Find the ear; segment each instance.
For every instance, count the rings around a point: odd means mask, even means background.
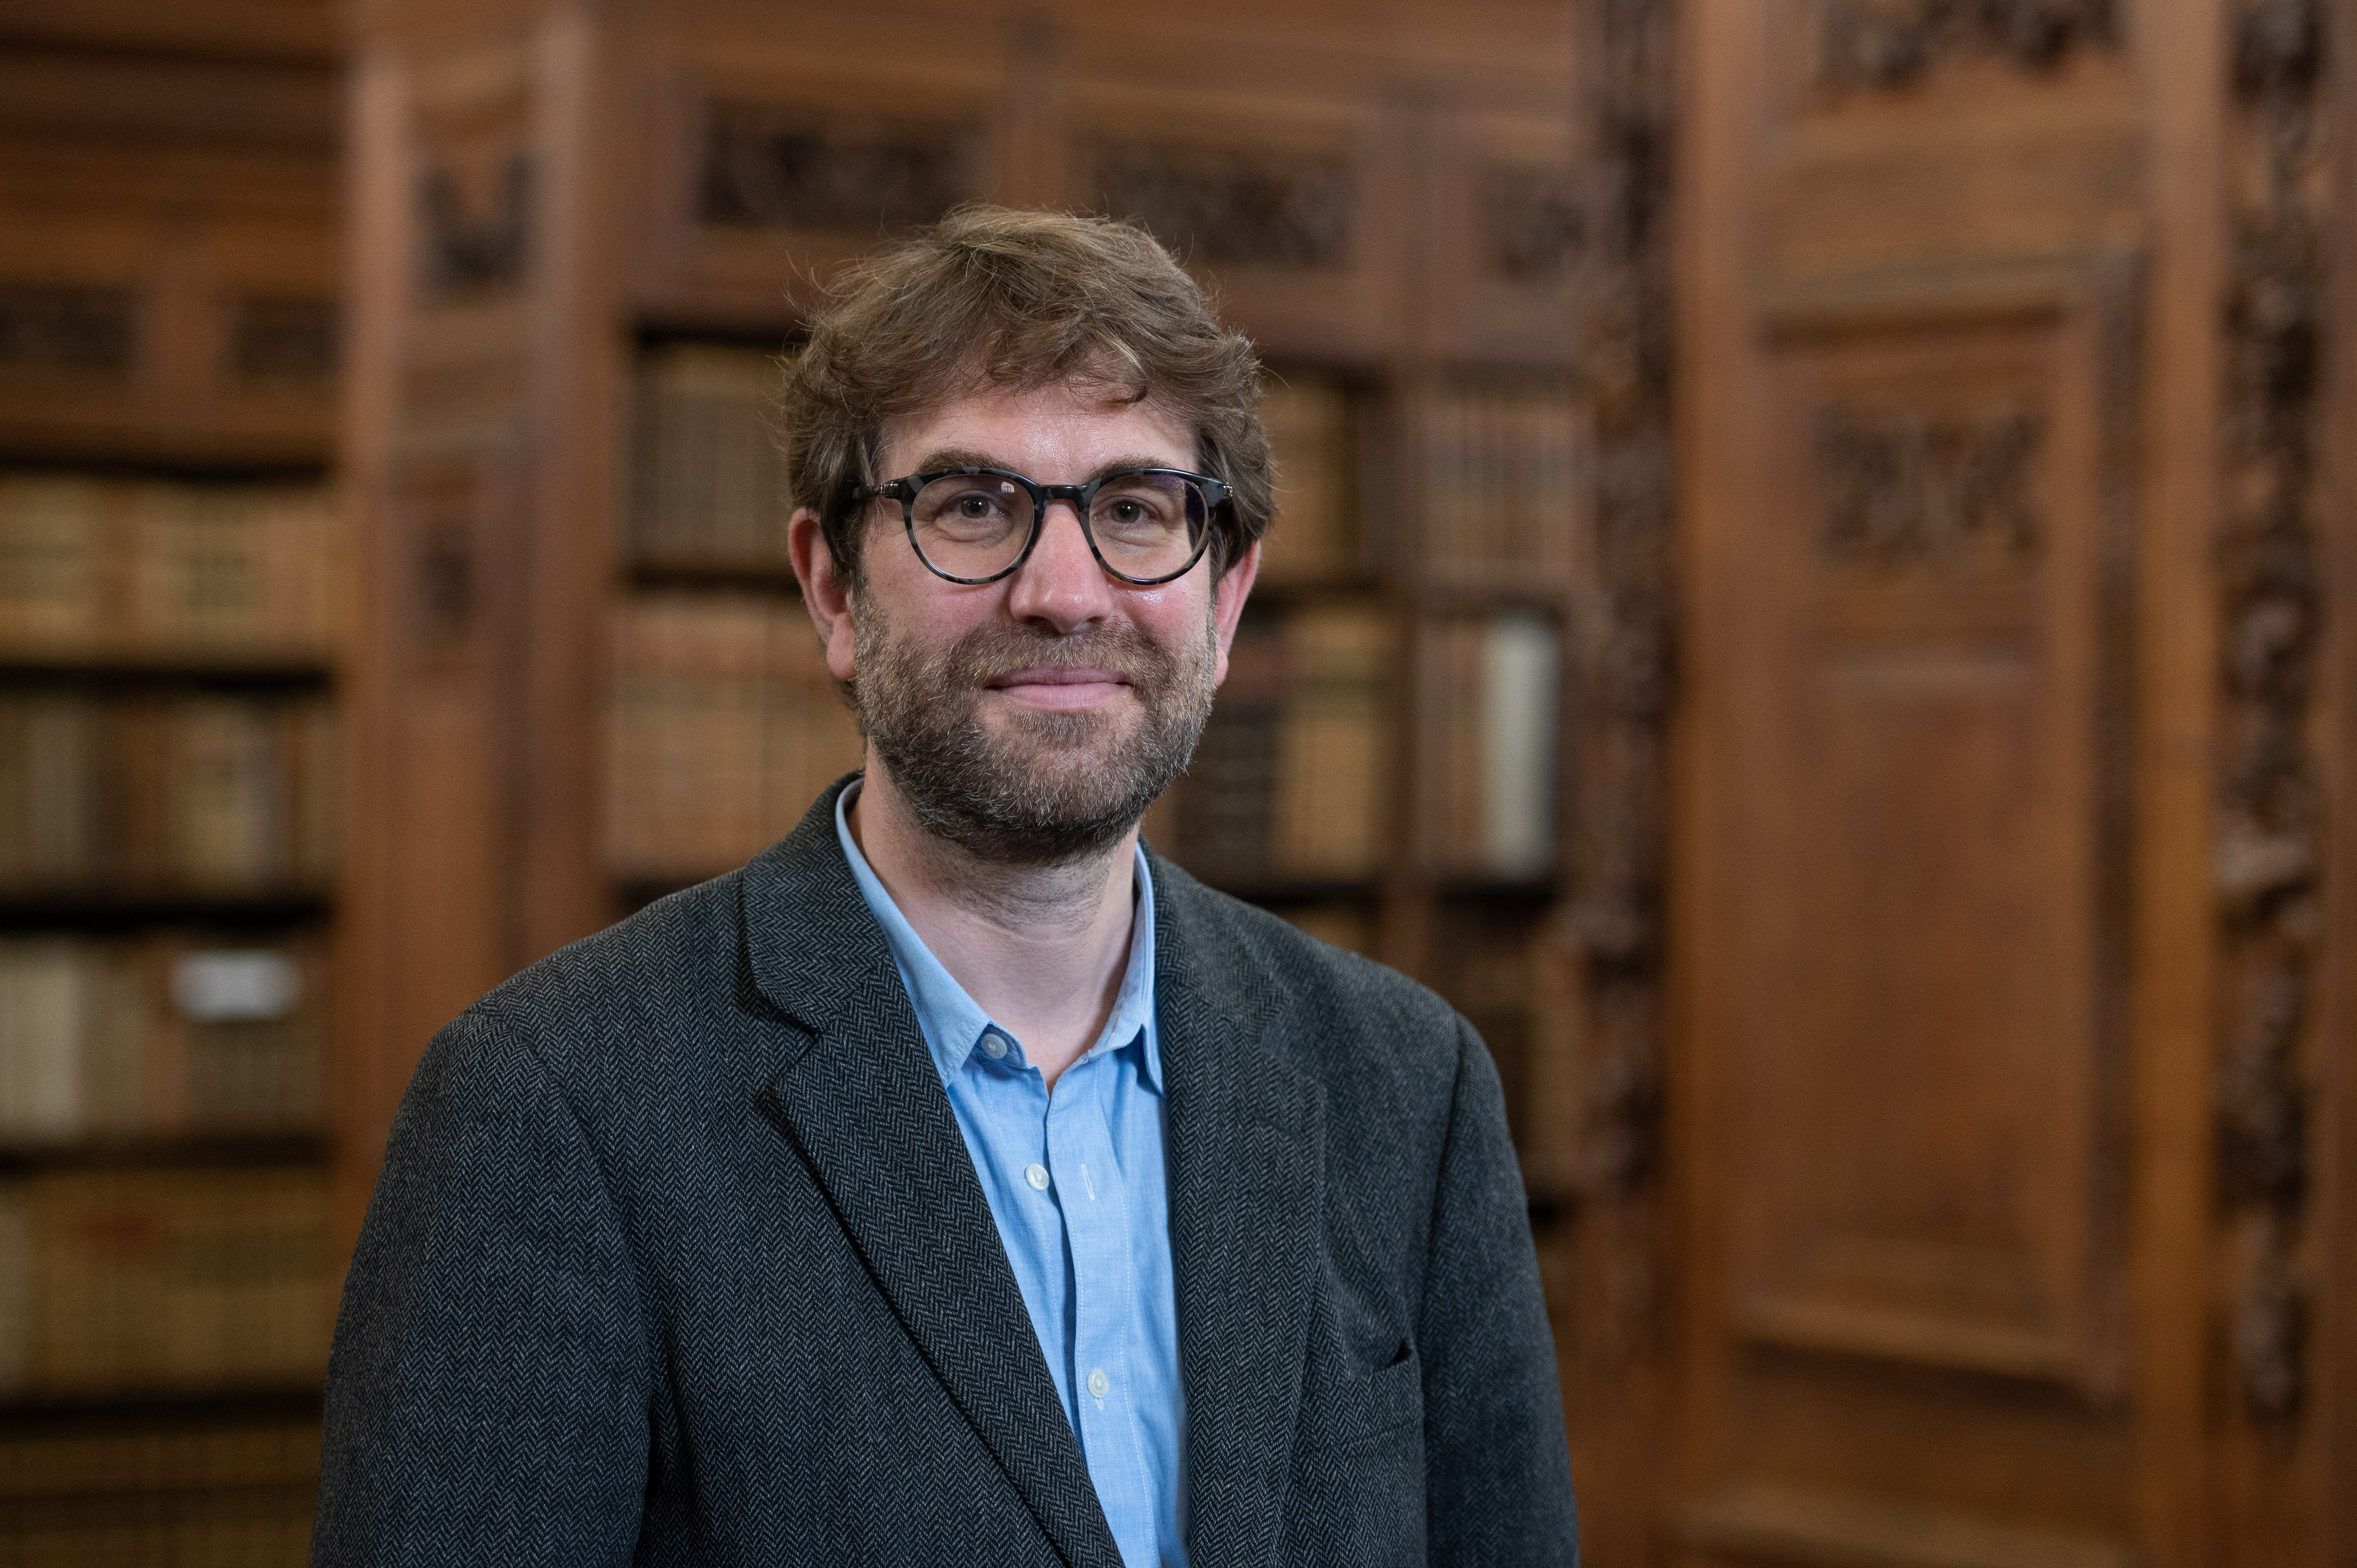
[[[802,588],[802,600],[823,642],[829,672],[837,680],[848,681],[856,678],[856,629],[849,577],[839,567],[825,537],[816,510],[799,508],[790,520],[788,542],[791,563]]]
[[[1216,655],[1213,684],[1223,682],[1228,668],[1229,653],[1245,601],[1256,575],[1262,551],[1261,542],[1255,540],[1213,585],[1212,618],[1215,633]]]

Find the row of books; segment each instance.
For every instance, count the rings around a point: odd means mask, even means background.
[[[44,1422],[0,1431],[0,1562],[18,1568],[299,1568],[306,1562],[316,1500],[321,1428],[317,1416],[293,1407],[234,1406],[160,1423],[74,1423],[62,1428]]]
[[[333,711],[323,698],[209,693],[114,695],[82,691],[23,688],[0,692],[0,891],[15,896],[105,889],[232,895],[321,885],[331,875],[336,859],[339,746]]]
[[[1371,875],[1380,867],[1394,823],[1391,801],[1400,771],[1388,697],[1394,660],[1394,618],[1373,604],[1323,604],[1246,619],[1232,647],[1229,671],[1190,767],[1147,822],[1146,833],[1198,874],[1225,881],[1351,879]]]
[[[1234,884],[1366,879],[1381,872],[1405,827],[1394,801],[1408,770],[1388,691],[1396,657],[1392,618],[1377,606],[1325,604],[1246,620],[1232,650],[1230,671],[1190,769],[1147,822],[1148,835],[1200,874]],[[1418,834],[1430,867],[1444,875],[1512,880],[1544,876],[1555,864],[1560,647],[1554,623],[1532,612],[1512,612],[1435,623],[1420,658],[1425,723],[1434,751]]]
[[[630,519],[630,547],[640,562],[669,566],[781,569],[790,506],[773,410],[780,378],[778,356],[761,349],[682,343],[651,351],[640,360]],[[1581,403],[1566,389],[1510,383],[1431,388],[1406,401],[1405,436],[1418,508],[1426,521],[1420,563],[1446,573],[1509,579],[1532,574],[1554,581],[1569,570],[1583,499],[1591,478]],[[1263,580],[1274,585],[1352,580],[1365,569],[1361,473],[1365,424],[1359,398],[1341,381],[1304,371],[1270,375],[1261,408],[1276,468],[1276,516],[1264,550]]]
[[[214,1480],[200,1467],[160,1489],[54,1498],[35,1496],[15,1505],[0,1501],[0,1560],[18,1568],[302,1568],[308,1563],[317,1480],[253,1488]],[[72,1440],[50,1436],[38,1440],[44,1447],[61,1446]],[[319,1434],[311,1431],[311,1448],[316,1455]],[[126,1434],[152,1430],[134,1426]]]
[[[622,600],[615,614],[607,732],[609,789],[606,840],[608,865],[624,881],[677,883],[732,868],[792,828],[827,783],[860,765],[862,747],[856,720],[833,683],[809,617],[798,600],[755,594],[673,592],[638,595]]]
[[[123,479],[84,474],[0,474],[0,656],[65,660],[128,658],[323,659],[337,631],[341,540],[330,491],[317,484],[202,483]]]
[[[772,352],[713,345],[679,343],[654,350],[641,358],[637,384],[630,535],[632,554],[642,563],[676,567],[782,569],[786,562],[785,524],[790,514],[783,465],[770,413],[780,384],[780,359]]]
[[[1472,386],[1430,392],[1409,401],[1408,435],[1425,526],[1419,564],[1443,577],[1463,577],[1483,585],[1562,584],[1572,571],[1579,526],[1592,483],[1592,444],[1583,406],[1570,391],[1534,386]]]
[[[44,1398],[317,1385],[325,1369],[336,1290],[326,1175],[310,1169],[49,1172],[0,1182],[0,1396]]]
[[[92,939],[49,935],[0,939],[0,1145],[42,1145],[90,1140],[312,1133],[322,1124],[325,965],[315,941],[225,945],[174,932],[134,938]]]
[[[1260,407],[1275,471],[1275,516],[1265,539],[1260,581],[1274,585],[1351,579],[1363,570],[1359,517],[1360,435],[1355,403],[1344,387],[1328,379],[1303,374],[1269,376]]]

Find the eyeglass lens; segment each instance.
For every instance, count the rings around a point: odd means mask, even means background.
[[[1011,567],[1029,540],[1035,521],[1033,495],[1023,484],[994,473],[939,477],[921,488],[909,509],[910,524],[918,550],[931,568],[953,577],[984,579]],[[1148,581],[1178,572],[1192,561],[1208,524],[1208,505],[1199,486],[1174,475],[1140,472],[1108,476],[1098,483],[1088,505],[1087,529],[1106,565],[1124,577]]]

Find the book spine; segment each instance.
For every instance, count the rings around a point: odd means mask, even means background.
[[[1554,811],[1559,670],[1557,638],[1553,625],[1534,614],[1511,614],[1491,618],[1482,629],[1480,708],[1483,841],[1480,856],[1484,870],[1502,877],[1528,877],[1544,874],[1555,859]]]

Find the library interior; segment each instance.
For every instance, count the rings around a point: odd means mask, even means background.
[[[1173,250],[1261,353],[1278,510],[1208,729],[1144,833],[1192,875],[1431,985],[1480,1030],[1502,1079],[1557,1353],[1587,1560],[1598,1568],[2182,1568],[2357,1563],[2357,17],[2326,0],[12,0],[0,9],[0,1562],[256,1568],[307,1559],[336,1301],[397,1105],[429,1037],[478,995],[549,951],[759,853],[862,755],[789,568],[775,394],[828,280],[877,244],[975,200],[1136,219]]]

